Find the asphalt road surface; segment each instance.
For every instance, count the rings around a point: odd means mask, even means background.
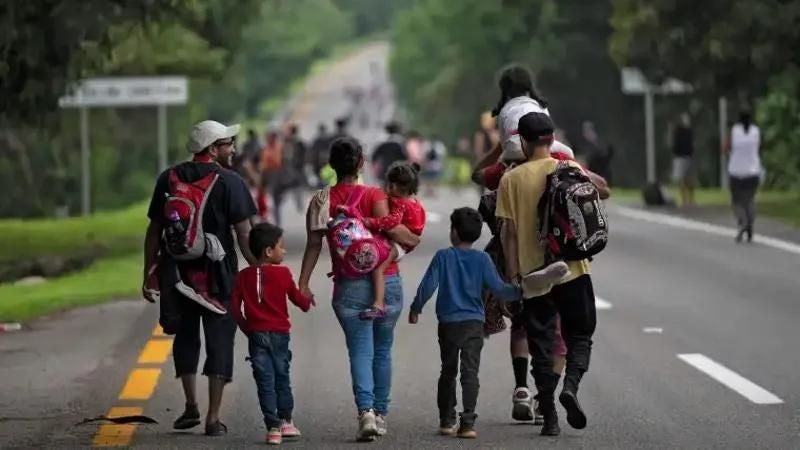
[[[800,355],[796,346],[800,339],[800,247],[765,241],[751,245],[735,245],[727,230],[642,214],[611,205],[612,242],[594,262],[593,271],[598,309],[598,323],[591,365],[579,392],[590,423],[584,431],[571,430],[562,418],[562,436],[555,438],[539,437],[537,426],[514,423],[510,418],[513,383],[506,333],[489,338],[483,352],[476,441],[437,437],[436,383],[439,367],[434,305],[429,303],[418,325],[407,325],[404,313],[395,333],[393,398],[388,435],[375,444],[383,448],[583,448],[799,449]],[[231,432],[224,438],[206,438],[199,427],[191,433],[173,433],[171,424],[184,405],[169,357],[169,337],[153,336],[158,309],[141,301],[126,301],[74,312],[37,322],[27,331],[0,335],[0,448],[80,448],[98,444],[156,448],[261,448],[264,432],[242,335],[237,339],[235,379],[226,392],[222,417]],[[355,444],[356,421],[343,335],[330,307],[331,285],[326,276],[328,260],[323,257],[312,284],[319,306],[308,314],[294,313],[292,382],[296,401],[295,420],[305,436],[288,448],[352,448]],[[332,67],[325,82],[313,80],[314,88],[296,118],[309,128],[321,120],[329,121],[344,109],[341,87],[358,81],[371,61],[385,62],[386,46],[376,45]],[[402,262],[406,308],[434,251],[448,245],[448,213],[455,207],[477,203],[474,189],[457,192],[442,189],[437,198],[422,198],[431,216],[421,245]],[[302,216],[286,202],[288,264],[297,276],[303,243]],[[83,418],[107,414],[144,414],[159,421],[154,425],[122,426],[74,425]],[[365,137],[374,141],[378,133],[371,129]]]

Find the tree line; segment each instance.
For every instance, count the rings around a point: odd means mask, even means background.
[[[182,74],[190,77],[190,102],[184,107],[170,107],[168,144],[171,162],[185,157],[186,132],[193,122],[209,117],[221,121],[248,120],[262,132],[294,80],[303,76],[314,62],[329,55],[334,48],[355,38],[386,29],[395,10],[409,4],[411,0],[389,0],[376,5],[366,0],[243,0],[235,2],[220,0],[89,0],[77,2],[67,0],[11,1],[0,3],[0,75],[0,190],[0,217],[21,217],[49,215],[60,206],[78,210],[80,173],[78,110],[59,110],[57,101],[74,81],[91,76],[162,75]],[[93,201],[95,209],[117,208],[148,197],[156,170],[156,120],[153,108],[98,108],[90,111],[92,149]]]
[[[729,117],[733,120],[740,109],[752,109],[764,135],[764,159],[770,188],[800,188],[800,86],[800,26],[800,2],[788,0],[713,0],[702,2],[683,0],[507,0],[492,2],[477,0],[418,0],[412,8],[399,14],[394,25],[391,68],[401,102],[420,127],[447,133],[452,140],[475,131],[480,113],[492,108],[497,99],[496,74],[502,66],[512,61],[527,64],[537,75],[537,86],[550,101],[557,125],[565,130],[569,140],[579,140],[582,121],[591,121],[615,151],[613,164],[618,182],[634,186],[644,181],[644,131],[642,98],[622,95],[619,68],[627,66],[639,67],[654,84],[673,76],[694,86],[692,95],[660,97],[655,101],[659,142],[659,170],[663,180],[668,172],[667,124],[675,121],[681,112],[688,111],[693,117],[701,181],[708,186],[718,182],[719,167],[718,98],[724,96],[730,104]]]

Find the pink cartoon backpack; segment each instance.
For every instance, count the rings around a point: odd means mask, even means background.
[[[331,218],[328,224],[328,236],[333,258],[334,275],[349,278],[359,278],[373,271],[379,264],[380,255],[379,248],[380,243],[366,227],[361,219],[348,216],[341,212],[337,212],[335,216]],[[364,186],[357,186],[351,193],[346,203],[347,207],[355,207],[360,201],[365,191]]]

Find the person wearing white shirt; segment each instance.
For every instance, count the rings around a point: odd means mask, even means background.
[[[739,120],[732,126],[729,143],[726,147],[729,153],[728,170],[732,204],[739,228],[736,238],[736,242],[741,242],[746,233],[748,242],[752,242],[755,217],[755,197],[763,171],[759,154],[761,141],[760,130],[752,121],[751,114],[746,111],[741,113]]]

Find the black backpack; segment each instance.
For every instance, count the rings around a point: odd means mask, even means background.
[[[546,187],[538,205],[538,212],[540,223],[540,236],[544,243],[547,262],[558,260],[572,261],[588,259],[599,253],[606,247],[608,240],[608,222],[597,190],[588,177],[578,168],[570,165],[565,161],[560,161],[554,172],[547,177]]]

